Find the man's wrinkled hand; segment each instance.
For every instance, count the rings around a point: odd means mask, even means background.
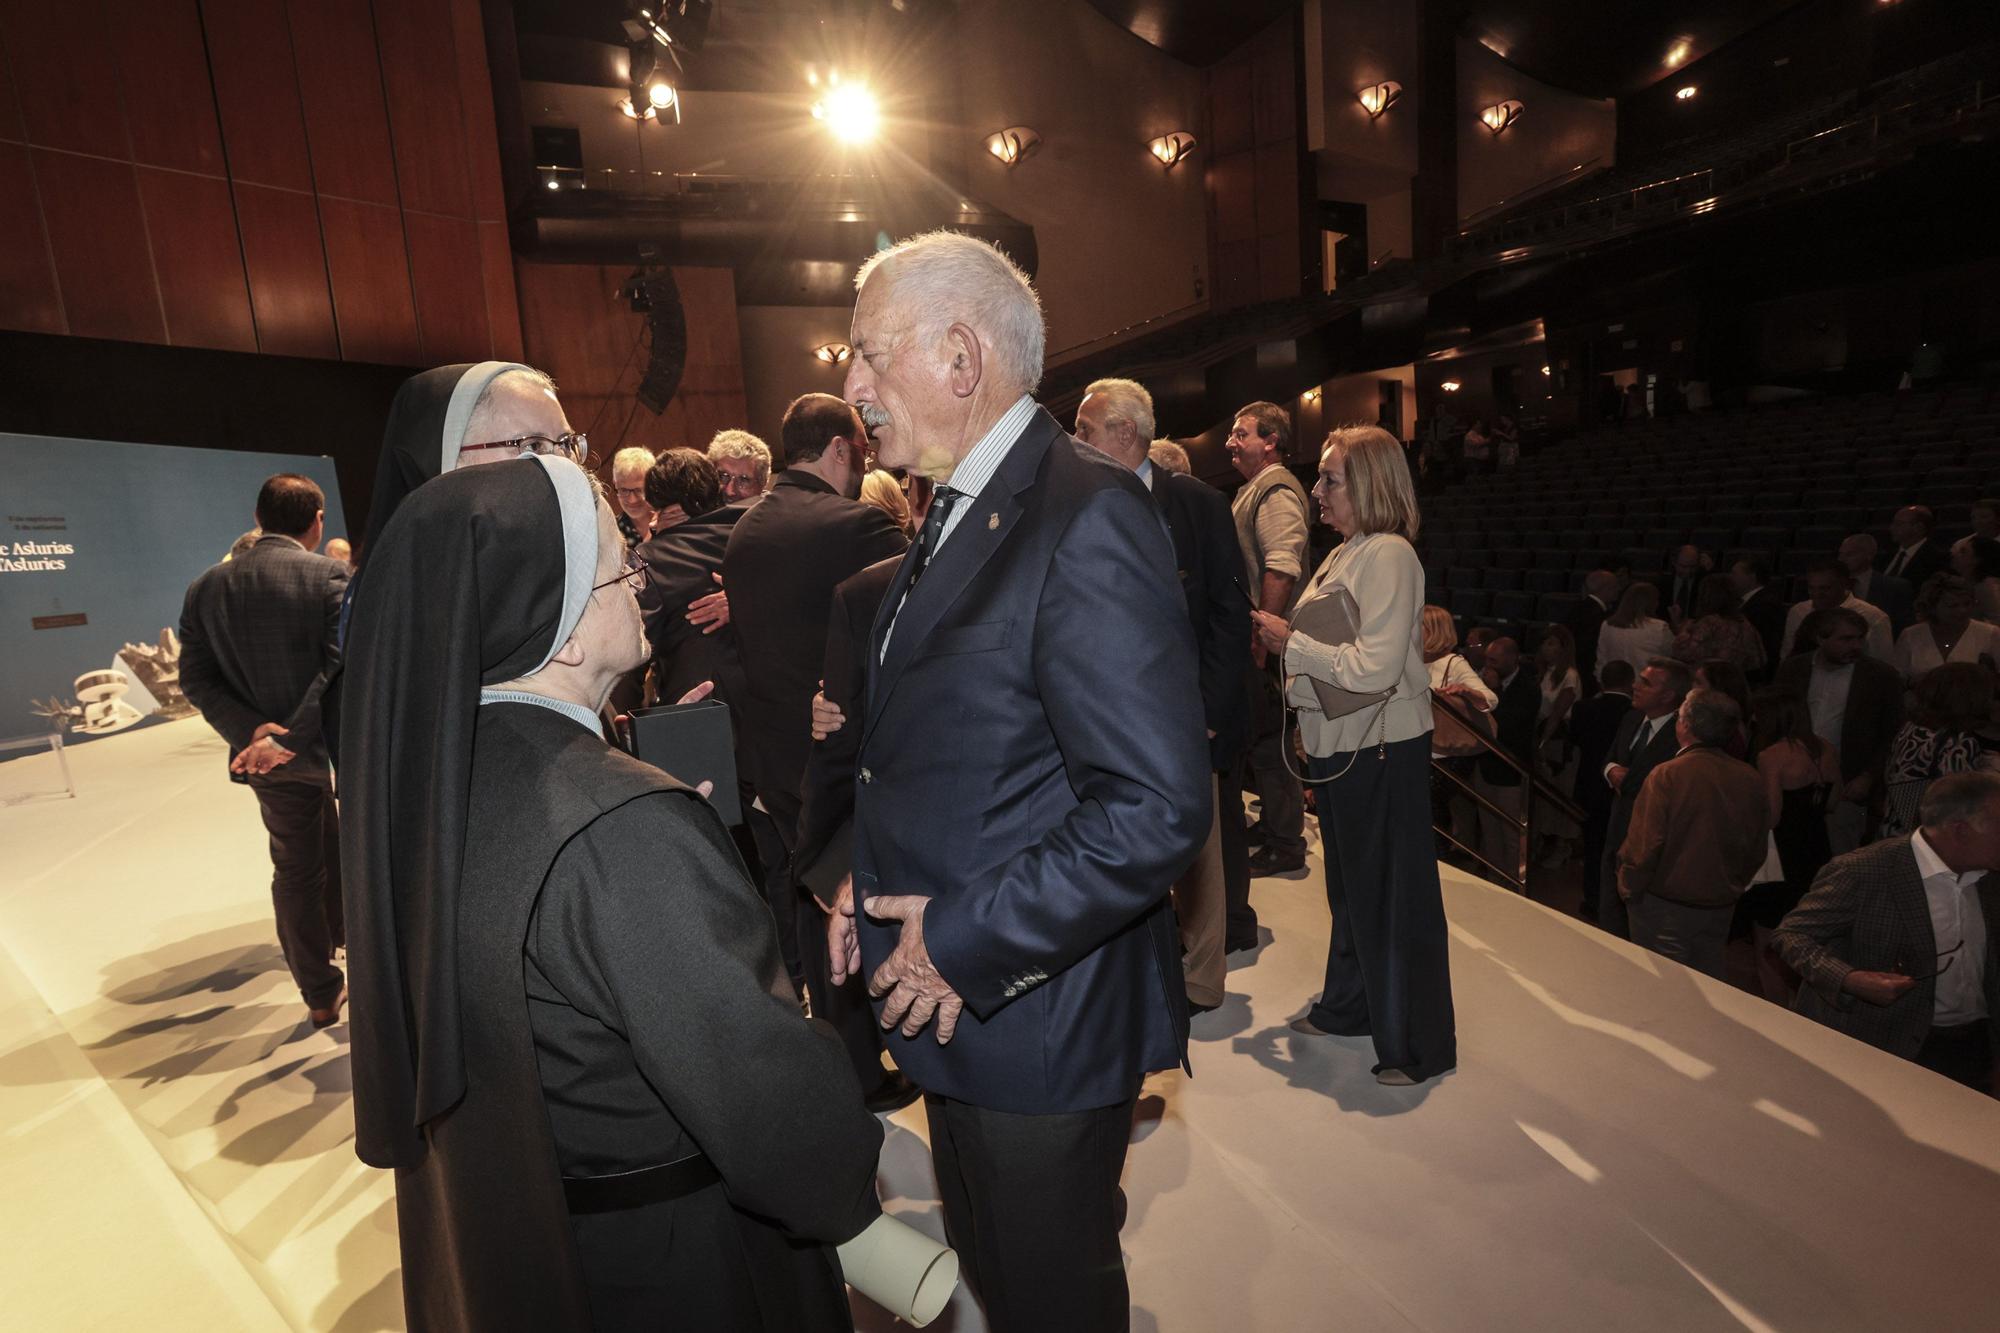
[[[841,709],[826,698],[822,692],[816,692],[811,703],[811,733],[814,741],[822,741],[841,729],[846,719]]]
[[[849,977],[858,976],[862,968],[851,875],[844,876],[837,888],[827,923],[830,979],[835,986],[843,985]]]
[[[685,617],[689,622],[701,628],[704,634],[713,634],[730,623],[730,609],[726,591],[717,591],[691,602]],[[719,572],[712,575],[719,588],[722,583],[722,577]]]
[[[295,753],[279,744],[270,734],[263,734],[232,759],[230,766],[232,772],[247,775],[264,775],[296,758]],[[276,728],[277,734],[282,734],[286,729]]]
[[[869,988],[872,995],[885,998],[882,1020],[883,1028],[899,1027],[905,1037],[915,1037],[936,1018],[936,1040],[941,1046],[952,1039],[964,1002],[935,969],[923,938],[922,921],[930,899],[917,895],[870,896],[864,902],[868,915],[875,920],[901,923],[898,945],[870,979]]]
[[[1842,983],[1842,989],[1862,1000],[1875,1006],[1886,1006],[1895,1002],[1916,984],[1910,977],[1897,973],[1854,970],[1848,973]]]

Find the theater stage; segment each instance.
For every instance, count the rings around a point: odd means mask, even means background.
[[[1315,991],[1328,924],[1314,856],[1313,879],[1259,881],[1255,896],[1270,936],[1256,956],[1236,956],[1226,1005],[1196,1021],[1192,1079],[1175,1072],[1149,1081],[1125,1178],[1131,1211],[1124,1235],[1138,1330],[1961,1329],[1993,1327],[1990,1265],[2000,1227],[2000,1106],[1465,875],[1445,872],[1461,1049],[1460,1070],[1419,1090],[1378,1087],[1365,1041],[1297,1038],[1285,1028]],[[222,742],[195,719],[75,746],[73,801],[45,755],[0,764],[0,1176],[0,1285],[9,1327],[370,1330],[401,1327],[390,1181],[353,1159],[345,1026],[312,1033],[282,967],[269,919],[263,836],[250,794],[226,782]],[[896,1115],[883,1155],[886,1206],[923,1227],[938,1226],[919,1109]],[[966,1333],[982,1325],[963,1299],[934,1326]],[[863,1328],[893,1326],[869,1309]]]

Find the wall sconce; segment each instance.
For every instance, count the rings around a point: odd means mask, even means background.
[[[1304,391],[1301,396],[1304,402],[1310,405],[1316,405],[1322,400],[1322,390],[1318,387],[1313,387]]]
[[[1457,393],[1462,387],[1459,381],[1452,379],[1442,381],[1439,387],[1444,393]]]
[[[1384,81],[1359,90],[1357,94],[1358,100],[1367,112],[1371,120],[1377,119],[1400,100],[1403,85],[1395,81]]]
[[[998,132],[985,139],[986,150],[1002,164],[1010,167],[1030,156],[1042,145],[1043,137],[1030,127],[1016,126]]]
[[[1195,137],[1184,131],[1175,131],[1150,141],[1147,146],[1152,155],[1167,168],[1172,167],[1190,155],[1196,145]]]
[[[1480,114],[1481,121],[1496,138],[1515,124],[1524,111],[1524,104],[1514,99],[1508,99],[1485,108]]]
[[[816,359],[828,365],[841,365],[850,360],[852,355],[851,345],[839,342],[830,342],[814,349],[813,354]]]
[[[1684,102],[1692,99],[1699,93],[1696,85],[1687,85],[1678,89],[1675,94],[1676,99]]]

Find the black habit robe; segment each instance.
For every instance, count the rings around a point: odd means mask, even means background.
[[[882,1134],[830,1029],[800,1020],[781,966],[771,920],[711,808],[664,774],[615,750],[562,714],[532,704],[484,705],[475,730],[458,936],[466,1095],[426,1130],[428,1153],[396,1174],[407,1314],[412,1330],[846,1330],[852,1327],[838,1262],[824,1241],[851,1238],[878,1215],[873,1178]],[[608,1175],[677,1160],[699,1150],[712,1160],[723,1182],[666,1204],[570,1217],[561,1177]]]

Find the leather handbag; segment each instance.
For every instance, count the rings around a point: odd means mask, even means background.
[[[1329,645],[1352,644],[1357,637],[1359,614],[1354,598],[1345,587],[1335,586],[1329,591],[1299,605],[1291,618],[1291,628],[1318,642]],[[1339,718],[1372,706],[1385,705],[1395,690],[1370,693],[1357,693],[1308,674],[1307,679],[1324,716],[1329,719]]]
[[[1434,694],[1432,703],[1433,729],[1431,748],[1435,754],[1460,757],[1478,754],[1485,747],[1480,739],[1492,740],[1494,735],[1489,715],[1472,709],[1461,701],[1454,701],[1459,712],[1470,716],[1473,726],[1469,727],[1447,706],[1439,703]]]

